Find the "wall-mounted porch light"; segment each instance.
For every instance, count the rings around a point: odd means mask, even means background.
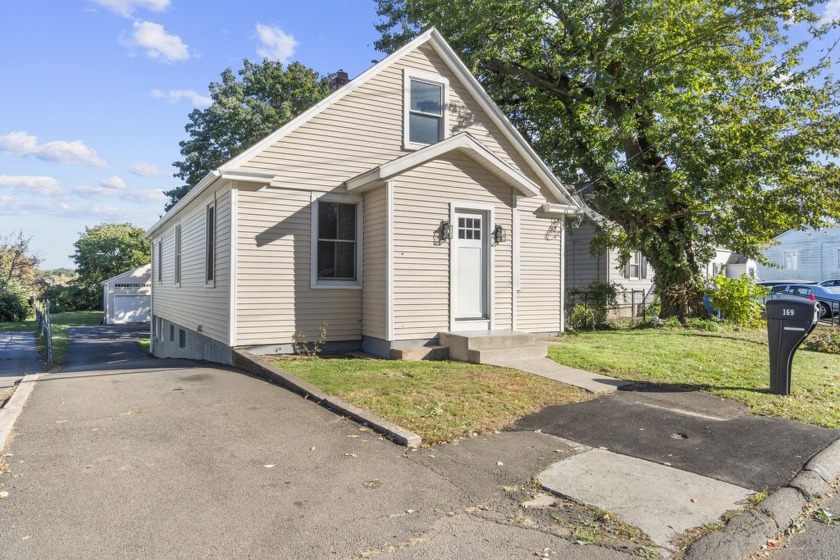
[[[439,227],[435,230],[433,235],[434,239],[436,245],[440,245],[444,242],[452,239],[453,230],[452,226],[450,222],[446,220],[442,220],[439,225]]]
[[[498,223],[492,231],[492,236],[494,245],[498,245],[498,244],[506,241],[506,232],[504,228]]]

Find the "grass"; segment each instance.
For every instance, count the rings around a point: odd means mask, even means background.
[[[480,433],[491,432],[510,426],[518,419],[549,405],[583,401],[593,397],[582,390],[514,370],[451,361],[427,361],[415,362],[388,360],[345,358],[293,358],[274,357],[266,359],[281,368],[312,383],[331,395],[337,396],[419,434],[428,445]]]
[[[840,428],[840,355],[798,350],[794,357],[792,368],[792,393],[789,397],[769,394],[769,356],[765,329],[716,332],[705,332],[679,328],[659,328],[589,332],[565,335],[559,343],[550,347],[548,356],[562,364],[637,382],[649,382],[702,390],[742,402],[755,414],[780,417],[832,428]]]
[[[137,341],[143,351],[148,354],[150,354],[151,343],[150,339],[142,339]]]
[[[34,317],[33,317],[25,321],[11,322],[6,322],[0,323],[0,332],[10,332],[14,331],[29,332],[34,332],[36,328],[36,322]]]

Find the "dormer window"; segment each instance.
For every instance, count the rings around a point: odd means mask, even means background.
[[[423,74],[418,72],[406,70],[404,76],[405,115],[404,120],[404,147],[408,149],[416,149],[438,142],[446,137],[446,92],[448,84],[446,79],[439,76]]]

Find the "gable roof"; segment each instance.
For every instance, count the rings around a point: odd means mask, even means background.
[[[100,284],[103,285],[117,280],[140,279],[150,282],[151,280],[151,262],[135,269],[124,272],[101,282]]]
[[[388,179],[452,151],[463,152],[526,197],[536,196],[540,192],[539,187],[521,173],[503,161],[468,133],[462,132],[443,140],[435,143],[376,167],[345,182],[348,191],[365,192],[381,185]]]
[[[215,170],[209,173],[154,225],[145,233],[147,239],[183,208],[219,179],[229,174],[237,174],[236,180],[265,182],[267,173],[242,172],[241,166],[276,142],[289,134],[311,119],[403,58],[409,53],[427,43],[434,49],[448,67],[460,80],[463,85],[528,165],[543,182],[548,190],[562,203],[566,203],[575,208],[579,208],[579,204],[492,100],[466,66],[436,28],[432,27],[327,97]]]

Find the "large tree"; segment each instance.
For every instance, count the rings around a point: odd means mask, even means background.
[[[32,236],[28,236],[20,230],[0,236],[0,286],[11,282],[15,282],[28,289],[34,288],[38,274],[38,267],[43,260],[29,249]]]
[[[261,64],[244,59],[242,68],[235,74],[229,67],[222,72],[220,82],[211,83],[209,87],[212,104],[204,110],[195,109],[191,112],[185,129],[190,138],[179,143],[184,159],[173,164],[179,171],[174,176],[184,181],[184,185],[166,192],[170,199],[166,206],[167,211],[207,174],[318,102],[329,93],[330,76],[323,76],[299,63],[294,62],[285,67],[280,62],[264,59]]]
[[[563,181],[573,186],[586,202],[616,225],[602,232],[601,241],[621,250],[626,260],[631,251],[641,251],[656,270],[655,282],[662,298],[662,315],[683,318],[703,313],[701,270],[719,245],[758,259],[762,247],[783,230],[825,225],[840,217],[840,176],[836,162],[840,152],[840,86],[830,73],[831,35],[837,32],[837,23],[820,24],[813,0],[633,0],[377,0],[381,37],[376,48],[390,53],[431,24],[444,34],[497,103]],[[821,39],[829,47],[817,64],[802,65],[808,42]],[[790,40],[792,32],[807,38],[797,43]]]
[[[74,244],[75,252],[71,257],[76,265],[77,278],[71,284],[78,288],[77,297],[81,300],[74,303],[80,309],[99,309],[102,305],[102,281],[151,262],[151,250],[150,243],[143,239],[144,230],[127,223],[122,224],[102,224],[92,227],[86,227]]]

